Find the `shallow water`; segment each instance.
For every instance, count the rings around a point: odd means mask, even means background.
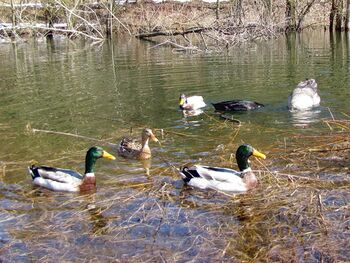
[[[328,32],[314,31],[261,43],[255,43],[232,50],[225,54],[200,54],[190,55],[174,52],[167,48],[150,49],[151,44],[131,39],[95,46],[82,42],[73,42],[59,39],[49,42],[32,42],[15,45],[0,45],[0,169],[0,258],[6,262],[57,261],[155,261],[184,262],[192,259],[197,262],[228,260],[242,262],[255,260],[278,261],[284,258],[291,261],[330,262],[349,258],[349,184],[338,186],[295,188],[292,184],[282,185],[273,198],[267,195],[275,186],[263,179],[261,187],[252,193],[233,197],[218,193],[201,191],[183,186],[169,163],[177,167],[196,162],[230,166],[230,154],[243,142],[250,144],[267,154],[266,164],[270,170],[278,170],[289,165],[288,160],[280,158],[280,151],[297,147],[312,147],[306,136],[330,134],[329,127],[321,120],[329,118],[346,118],[350,112],[349,97],[349,38],[345,35],[330,36]],[[85,150],[98,142],[77,137],[38,132],[30,133],[30,128],[72,133],[115,143],[132,129],[134,136],[138,136],[143,127],[165,130],[164,135],[156,131],[162,145],[152,144],[153,156],[151,164],[117,158],[116,162],[99,160],[96,167],[98,188],[96,193],[80,194],[56,193],[33,187],[26,168],[32,161],[83,171]],[[301,115],[287,111],[287,97],[297,83],[306,78],[317,79],[322,106]],[[243,123],[239,128],[233,123],[223,121],[214,111],[210,103],[234,98],[249,99],[263,103],[267,106],[259,111],[234,115]],[[202,115],[185,118],[177,108],[178,98],[181,93],[203,95],[208,105]],[[317,174],[324,180],[348,180],[348,161],[342,159],[342,166],[333,161],[316,161],[324,170]],[[319,213],[312,218],[314,203],[322,197],[324,223],[318,220]],[[261,164],[254,161],[253,168],[265,169]],[[145,175],[144,166],[150,166],[150,176]],[[105,146],[106,150],[115,154],[117,149]],[[290,167],[289,173],[298,172],[299,167]],[[338,249],[329,249],[335,243]],[[332,165],[341,167],[334,171]],[[329,245],[322,244],[326,238]]]

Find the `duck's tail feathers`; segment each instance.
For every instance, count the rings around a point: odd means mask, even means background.
[[[196,177],[200,177],[196,170],[192,170],[185,166],[184,168],[183,166],[183,168],[179,170],[180,175],[181,175],[183,180],[187,183],[193,178]]]

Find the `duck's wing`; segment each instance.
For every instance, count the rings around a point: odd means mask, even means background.
[[[192,97],[187,97],[186,101],[188,105],[191,105],[194,110],[197,109],[201,108],[206,106],[206,105],[202,96],[190,96]]]
[[[142,146],[141,142],[135,139],[127,137],[124,138],[123,137],[119,144],[118,150],[118,154],[125,157],[129,157],[134,156],[138,154],[142,148]]]
[[[197,173],[203,178],[209,179],[217,181],[226,182],[235,182],[240,181],[242,180],[241,173],[232,169],[219,167],[203,166],[199,165],[195,165]]]
[[[58,168],[47,166],[38,166],[32,165],[34,166],[28,167],[28,169],[33,179],[40,177],[44,179],[48,179],[54,181],[62,183],[71,184],[75,184],[80,183],[83,178],[83,176],[79,173],[75,171],[67,169]]]
[[[214,181],[231,182],[240,181],[242,180],[241,175],[242,174],[232,169],[227,168],[215,167],[205,166],[199,165],[195,165],[193,166],[188,168],[186,167],[181,170],[181,174],[185,182],[189,182],[192,178],[201,178],[209,181],[216,180]]]
[[[215,167],[196,165],[191,167],[182,169],[180,173],[182,176],[184,181],[190,185],[202,189],[212,189],[222,191],[233,192],[237,193],[246,192],[247,188],[241,177],[241,173],[234,170],[227,168]]]

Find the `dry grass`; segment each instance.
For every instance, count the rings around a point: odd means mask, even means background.
[[[244,1],[241,7],[235,3],[227,2],[221,3],[217,18],[217,11],[216,4],[211,4],[199,1],[193,1],[185,3],[173,2],[168,2],[157,4],[145,1],[136,4],[116,5],[111,7],[109,2],[102,1],[96,4],[86,2],[82,3],[66,2],[56,0],[49,5],[45,2],[39,2],[44,4],[45,8],[18,7],[12,13],[10,8],[4,8],[0,12],[0,21],[10,23],[15,16],[16,23],[21,24],[23,28],[2,30],[2,37],[18,38],[22,35],[43,36],[48,33],[65,34],[72,38],[80,36],[96,41],[101,40],[110,35],[112,31],[137,36],[144,33],[153,32],[162,32],[168,34],[176,33],[178,36],[156,38],[148,39],[159,43],[165,43],[182,50],[196,51],[223,50],[228,47],[260,39],[272,38],[285,28],[285,1],[273,2],[271,10],[262,2]],[[316,3],[311,9],[310,13],[305,18],[304,27],[323,26],[327,25],[330,7],[328,3]],[[44,26],[36,23],[49,24],[49,20],[53,23],[63,23],[67,25],[62,28],[52,28],[48,29]],[[298,9],[299,14],[308,1],[299,1]],[[194,28],[204,30],[199,33],[182,34]]]
[[[3,185],[1,191],[11,203],[1,214],[3,229],[0,250],[2,259],[6,261],[37,260],[45,262],[58,261],[80,262],[105,261],[151,262],[203,261],[258,262],[345,262],[349,257],[350,245],[349,219],[350,181],[348,177],[348,158],[349,150],[348,139],[350,120],[324,120],[325,125],[329,125],[329,134],[309,136],[296,135],[285,142],[278,142],[270,151],[268,161],[263,163],[254,158],[253,165],[261,182],[258,188],[247,194],[233,195],[209,191],[201,191],[179,186],[176,181],[179,177],[172,167],[159,166],[152,170],[152,177],[140,179],[111,177],[107,180],[99,183],[99,192],[80,195],[54,193],[39,189],[28,191]],[[230,122],[221,122],[209,115],[213,120],[213,129],[227,129],[232,131],[234,141],[241,128]],[[223,165],[232,163],[225,151],[217,157]],[[164,137],[187,136],[166,129]]]

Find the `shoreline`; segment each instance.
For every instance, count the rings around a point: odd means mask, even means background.
[[[300,31],[306,28],[327,27],[329,20],[328,14],[329,4],[316,4],[310,7],[307,13],[300,13],[299,21],[295,21],[295,25],[303,25],[297,30],[291,30],[290,25],[285,16],[285,7],[284,1],[276,2],[271,7],[261,6],[250,1],[241,6],[227,2],[221,2],[210,3],[201,1],[183,2],[142,2],[118,4],[114,2],[106,2],[81,4],[73,6],[56,0],[54,4],[46,5],[39,2],[22,4],[2,4],[7,6],[0,14],[1,21],[0,26],[0,40],[5,43],[19,41],[23,38],[38,37],[51,37],[56,34],[65,35],[70,38],[82,37],[95,42],[104,40],[118,34],[126,34],[141,39],[151,40],[157,45],[168,45],[188,51],[204,51],[229,48],[247,42],[264,39],[269,39],[288,31]]]

